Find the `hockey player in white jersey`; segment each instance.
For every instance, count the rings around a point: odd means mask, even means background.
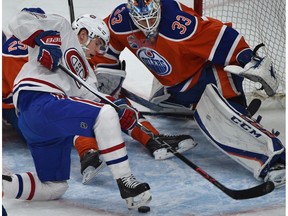
[[[174,156],[168,149],[158,143],[155,139],[156,138],[168,143],[176,152],[182,153],[196,146],[196,144],[191,136],[182,134],[178,135],[170,135],[162,134],[146,119],[133,107],[133,109],[137,112],[138,120],[143,125],[153,134],[153,138],[137,127],[129,127],[125,126],[126,122],[122,121],[120,123],[123,132],[129,135],[147,148],[150,152],[153,157],[157,160],[161,160],[169,158]],[[122,70],[110,69],[112,68],[99,67],[95,68],[95,72],[98,83],[97,87],[99,91],[105,94],[110,95],[109,99],[113,100],[115,104],[120,105],[131,105],[128,100],[122,97],[119,97],[119,91],[124,80],[126,75],[125,69],[123,65]],[[86,15],[82,15],[75,19],[75,20],[72,24],[72,29],[81,37],[79,33],[85,26],[89,33],[91,29],[86,26],[91,22],[91,18]],[[107,50],[102,50],[103,55]],[[82,48],[86,49],[84,43]],[[89,61],[92,58],[88,57]]]
[[[101,103],[98,98],[57,67],[59,63],[73,72],[94,87],[97,83],[94,73],[86,59],[98,53],[105,51],[109,41],[109,31],[106,31],[106,26],[103,22],[97,27],[103,34],[96,32],[88,35],[87,31],[83,29],[83,41],[73,32],[68,21],[59,15],[38,13],[31,9],[25,8],[9,22],[9,27],[13,34],[23,42],[32,48],[29,52],[29,62],[25,64],[15,80],[13,99],[19,118],[19,126],[26,140],[32,155],[37,174],[29,173],[17,174],[10,176],[4,176],[3,181],[4,197],[11,198],[33,200],[46,200],[57,199],[63,195],[68,187],[67,181],[70,175],[70,155],[73,136],[78,135],[97,138],[97,143],[103,159],[106,163],[118,185],[121,197],[126,200],[128,208],[135,208],[145,204],[151,200],[150,188],[148,184],[137,181],[131,171],[124,141],[121,134],[119,118],[127,118],[128,114],[131,120],[126,122],[128,126],[135,123],[135,118],[131,118],[131,111],[125,109],[118,113],[109,105]],[[82,49],[81,44],[85,44],[85,50]],[[100,19],[92,15],[90,16],[94,19]]]

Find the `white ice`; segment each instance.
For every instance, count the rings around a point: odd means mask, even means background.
[[[147,150],[128,136],[124,136],[132,169],[136,177],[142,181],[146,181],[150,184],[153,198],[150,204],[151,210],[147,215],[168,216],[232,216],[285,216],[285,187],[276,189],[270,194],[258,198],[246,200],[233,200],[177,158],[170,159],[163,161],[156,161],[149,155]],[[96,180],[89,185],[82,185],[79,158],[75,150],[73,149],[71,159],[72,163],[71,170],[70,186],[67,192],[60,200],[41,202],[10,200],[3,198],[3,203],[8,212],[8,216],[59,216],[78,216],[99,215],[103,216],[144,215],[134,210],[128,210],[124,202],[121,198],[116,184],[107,168],[101,170]],[[147,117],[161,133],[174,134],[191,134],[199,144],[196,148],[182,154],[227,187],[233,189],[242,189],[251,187],[260,183],[253,178],[252,174],[222,153],[209,143],[192,120],[154,117]],[[20,140],[15,131],[10,128],[3,127],[3,153],[2,166],[13,172],[35,171],[30,154],[25,144]],[[6,25],[11,16],[24,7],[41,7],[48,13],[59,13],[69,19],[67,1],[51,0],[47,1],[33,0],[3,0],[3,21],[3,29],[9,32]],[[152,81],[152,77],[140,63],[126,50],[121,56],[127,63],[127,78],[124,83],[125,87],[144,97],[148,97]],[[76,16],[85,13],[94,13],[104,18],[114,7],[124,1],[114,0],[97,1],[93,0],[74,0]],[[281,132],[279,138],[285,145],[285,108],[270,110],[264,109],[259,112],[263,117],[262,124],[269,130],[275,128]],[[190,0],[186,0],[185,4],[190,4]]]

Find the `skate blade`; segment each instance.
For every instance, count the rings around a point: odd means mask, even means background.
[[[159,149],[153,152],[153,157],[154,155],[155,160],[164,160],[170,158],[174,156],[174,154],[170,152],[165,148],[161,148],[163,149]],[[197,142],[196,144],[193,140],[188,139],[190,140],[184,140],[179,143],[179,148],[177,150],[178,153],[182,153],[197,146]]]
[[[92,182],[93,180],[101,169],[104,167],[105,163],[103,162],[102,161],[101,165],[100,165],[95,169],[94,167],[90,166],[89,166],[83,171],[83,175],[82,184],[86,185]]]
[[[147,191],[146,191],[142,193],[137,196],[133,197],[130,197],[125,199],[128,209],[133,209],[141,207],[139,206],[144,206],[152,200],[152,196],[149,190]]]

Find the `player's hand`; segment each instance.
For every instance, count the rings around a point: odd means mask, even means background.
[[[50,31],[45,31],[41,33],[34,39],[36,43],[40,47],[40,51],[37,60],[45,67],[52,71],[56,70],[58,66],[60,60],[62,56],[62,52],[60,47],[61,45],[61,40],[60,33],[57,31],[48,30]]]
[[[114,102],[120,109],[118,112],[120,123],[122,130],[130,130],[136,126],[137,122],[137,120],[138,112],[133,108],[128,105],[125,99],[121,98],[114,101]]]

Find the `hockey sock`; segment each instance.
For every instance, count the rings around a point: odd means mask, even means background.
[[[37,176],[37,175],[31,172],[25,172],[27,173],[14,174],[10,176],[4,175],[2,176],[2,180],[4,196],[11,199],[30,200],[51,200],[58,199],[65,193],[68,188],[68,185],[66,181],[48,182],[41,182]]]
[[[76,136],[74,139],[74,144],[75,148],[77,151],[80,158],[88,151],[92,149],[94,150],[98,150],[98,146],[96,141],[95,138],[79,136]]]
[[[132,138],[136,140],[142,144],[142,145],[146,145],[148,141],[149,141],[151,137],[147,134],[140,128],[138,127],[134,127],[131,132],[131,134]],[[139,120],[142,122],[140,123],[155,135],[159,135],[159,132],[152,126],[150,122],[146,121],[147,120],[141,121],[142,119]]]
[[[118,115],[114,108],[110,106],[104,105],[101,110],[96,120],[96,122],[93,128],[94,129],[95,137],[97,137],[97,142],[103,159],[107,165],[110,169],[114,179],[117,179],[131,174],[126,147],[123,138]]]

